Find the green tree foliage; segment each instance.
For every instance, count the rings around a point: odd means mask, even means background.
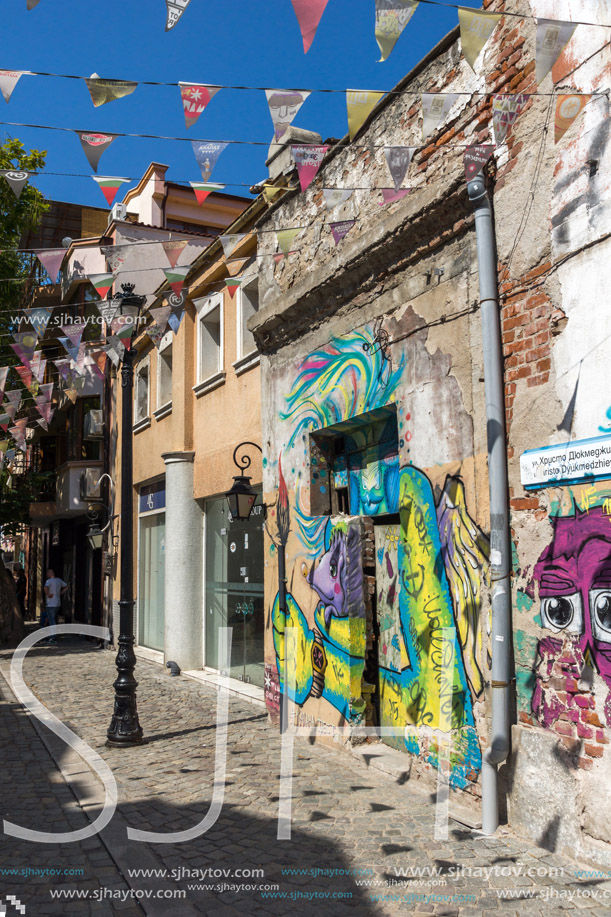
[[[21,240],[25,233],[36,228],[48,206],[41,192],[28,181],[18,200],[8,182],[2,177],[0,183],[0,366],[15,366],[19,361],[10,346],[12,333],[21,329],[10,320],[20,313],[27,304],[36,275],[36,259],[34,255],[19,253]],[[29,518],[29,505],[46,481],[46,477],[32,472],[12,475],[6,465],[0,474],[0,526],[4,534],[11,534]],[[40,172],[45,166],[46,151],[28,150],[18,139],[7,139],[0,147],[0,169],[21,171]],[[6,389],[23,387],[15,372],[10,372]],[[0,429],[0,440],[6,440],[6,434]],[[19,452],[16,465],[19,472]],[[24,405],[32,404],[28,399]]]

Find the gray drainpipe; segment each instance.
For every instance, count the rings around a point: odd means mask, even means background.
[[[499,821],[498,805],[497,768],[508,757],[510,742],[510,721],[509,712],[511,677],[511,553],[510,540],[502,346],[498,295],[496,250],[492,210],[484,176],[480,174],[467,183],[469,198],[474,207],[477,246],[483,345],[491,531],[492,625],[492,704],[491,741],[483,755],[482,778],[482,832],[489,836],[496,831]]]

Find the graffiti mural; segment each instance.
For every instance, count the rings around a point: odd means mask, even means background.
[[[547,634],[538,640],[534,690],[532,697],[532,713],[542,725],[553,729],[559,719],[600,726],[592,690],[594,673],[598,674],[608,689],[604,702],[604,713],[607,725],[611,725],[611,519],[607,485],[600,494],[596,496],[596,488],[584,488],[579,491],[579,502],[574,501],[572,511],[552,518],[553,539],[542,553],[534,569],[534,581],[538,586],[540,624]],[[582,728],[579,735],[585,739],[593,736]]]
[[[394,367],[371,347],[372,328],[353,332],[308,356],[298,369],[280,418],[289,425],[281,466],[297,465],[295,454],[307,456],[308,436],[316,438],[317,451],[311,462],[310,491],[328,484],[349,491],[349,510],[342,516],[313,516],[308,505],[307,479],[296,474],[289,504],[295,538],[284,613],[277,594],[271,608],[274,657],[281,689],[309,715],[320,717],[320,709],[309,704],[324,700],[335,710],[341,723],[362,724],[365,707],[367,652],[371,652],[372,614],[379,617],[380,644],[376,680],[379,723],[400,729],[398,746],[437,766],[437,733],[451,729],[451,784],[461,788],[476,779],[482,763],[474,716],[474,701],[483,692],[481,621],[482,600],[489,542],[468,513],[463,480],[449,475],[435,500],[432,483],[423,471],[399,459],[404,442],[401,406],[394,404],[405,363]],[[366,599],[362,518],[394,515],[394,520],[375,529],[375,599]],[[444,658],[443,630],[453,632],[450,658]],[[295,628],[290,646],[286,628]],[[325,442],[335,443],[326,453]]]

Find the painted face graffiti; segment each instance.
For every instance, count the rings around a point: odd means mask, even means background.
[[[562,669],[573,678],[581,679],[585,666],[596,670],[611,690],[611,520],[600,506],[584,512],[575,509],[575,515],[553,519],[554,533],[552,541],[541,555],[534,571],[534,579],[538,583],[542,626],[558,636],[547,636],[538,643],[539,663],[537,673],[537,685],[533,697],[533,713],[548,727],[557,717],[560,705],[546,687],[546,676],[569,642],[572,650],[563,660]],[[606,702],[607,721],[611,719],[611,691]]]

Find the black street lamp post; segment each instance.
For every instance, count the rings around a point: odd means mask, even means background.
[[[143,743],[143,732],[138,719],[136,689],[138,684],[134,677],[135,657],[133,578],[133,472],[132,468],[133,446],[132,440],[133,384],[133,349],[126,347],[123,356],[121,370],[122,404],[121,415],[121,512],[120,516],[121,546],[120,572],[121,576],[120,595],[120,622],[116,663],[118,674],[113,686],[115,690],[114,712],[107,733],[107,745],[115,747],[129,747]],[[122,293],[116,294],[115,299],[119,301],[118,313],[131,318],[135,323],[147,298],[133,294],[133,284],[124,284]]]

